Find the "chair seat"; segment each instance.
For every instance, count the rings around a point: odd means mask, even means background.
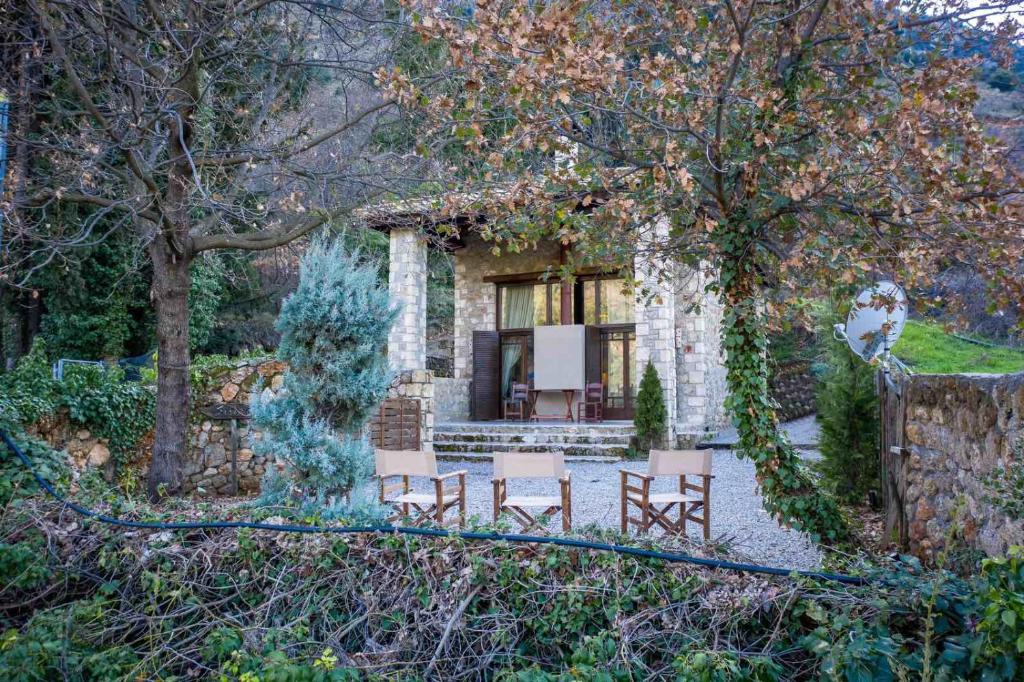
[[[504,501],[503,506],[526,507],[542,507],[561,506],[562,502],[560,497],[554,496],[510,496]]]
[[[677,492],[671,492],[669,493],[653,493],[649,495],[648,500],[651,504],[664,504],[686,502],[703,502],[702,498],[692,496]],[[642,496],[633,493],[629,493],[628,498],[638,504],[642,504]]]
[[[402,504],[431,505],[436,504],[437,498],[435,494],[413,493],[406,493],[396,497],[388,502]],[[458,495],[454,493],[443,495],[443,502],[447,503],[458,499]]]

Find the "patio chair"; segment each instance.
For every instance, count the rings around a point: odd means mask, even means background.
[[[503,419],[508,420],[513,417],[521,421],[526,419],[529,405],[529,396],[528,385],[523,383],[512,383],[510,395],[503,400]]]
[[[704,540],[710,539],[710,509],[711,465],[712,450],[667,451],[651,450],[647,474],[621,469],[621,532],[628,532],[629,525],[637,526],[640,532],[645,532],[657,525],[670,533],[686,534],[686,520],[702,524]],[[678,492],[651,493],[651,485],[657,476],[678,476],[679,482]],[[702,478],[702,486],[687,482],[687,475]],[[640,511],[640,518],[629,516],[631,506]],[[669,514],[678,506],[678,519],[673,521]]]
[[[501,513],[506,512],[518,521],[526,532],[541,526],[540,521],[523,508],[545,508],[539,516],[549,516],[561,510],[563,532],[571,530],[571,520],[572,514],[570,473],[565,467],[563,453],[494,453],[494,492],[494,519],[497,520]],[[508,496],[508,480],[517,478],[557,478],[560,485],[560,496]]]
[[[580,423],[587,422],[603,422],[603,408],[604,388],[602,383],[587,383],[583,393],[583,401],[578,403],[578,420]]]
[[[397,513],[387,520],[392,521],[402,517],[410,517],[410,512],[415,511],[414,525],[432,521],[444,525],[446,511],[458,506],[458,527],[464,527],[466,512],[466,470],[461,470],[442,475],[438,474],[434,453],[422,451],[408,451],[375,449],[376,473],[380,480],[379,499],[381,503],[393,507]],[[417,493],[410,487],[410,477],[426,477],[433,483],[433,490],[428,493]],[[388,483],[388,479],[401,478],[399,482]]]

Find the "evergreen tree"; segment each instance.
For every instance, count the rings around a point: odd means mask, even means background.
[[[879,489],[878,439],[878,402],[875,387],[875,368],[854,355],[845,344],[827,336],[826,367],[820,382],[817,397],[817,419],[821,427],[819,443],[822,459],[819,464],[826,485],[831,488],[840,499],[856,503],[863,502],[869,491]]]
[[[298,288],[284,301],[277,325],[282,337],[277,356],[289,364],[281,393],[274,398],[265,393],[253,397],[252,412],[254,424],[264,430],[264,436],[255,448],[262,454],[271,455],[285,465],[284,476],[272,469],[264,481],[264,500],[278,502],[283,493],[303,504],[328,513],[342,509],[341,504],[373,470],[373,450],[360,431],[374,408],[383,400],[392,379],[385,352],[388,333],[398,311],[391,305],[387,288],[379,282],[376,265],[361,258],[359,252],[348,252],[340,241],[314,244],[302,258]]]
[[[663,439],[667,423],[667,414],[662,387],[659,376],[652,363],[648,362],[641,380],[637,396],[634,420],[638,442],[641,449],[646,452]]]

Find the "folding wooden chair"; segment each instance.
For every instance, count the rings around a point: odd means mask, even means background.
[[[376,473],[380,480],[379,498],[381,503],[391,506],[398,512],[389,521],[404,517],[410,517],[410,512],[414,511],[416,515],[413,519],[414,526],[433,521],[443,525],[446,511],[458,505],[458,526],[464,528],[466,512],[466,488],[465,484],[466,470],[461,470],[442,475],[438,474],[434,453],[421,451],[401,451],[376,449]],[[433,484],[434,490],[429,493],[416,493],[410,486],[411,476],[427,477]],[[400,477],[401,481],[388,484],[388,479]],[[458,479],[455,486],[446,484],[454,479]]]
[[[687,519],[702,524],[704,540],[710,539],[710,508],[711,464],[712,450],[667,451],[651,450],[647,474],[621,469],[621,532],[626,533],[630,524],[637,526],[642,533],[657,525],[668,532],[685,535]],[[661,493],[651,493],[651,483],[659,476],[679,476],[679,492]],[[698,485],[687,482],[687,476],[699,476],[704,484]],[[631,505],[640,510],[640,518],[629,516]],[[671,520],[670,514],[674,507],[678,507],[678,520]]]
[[[510,396],[503,399],[503,419],[508,420],[514,419],[522,422],[528,417],[529,396],[528,385],[524,383],[512,383]]]
[[[493,480],[494,492],[494,518],[496,522],[502,512],[507,512],[518,521],[525,531],[540,527],[540,521],[523,508],[546,508],[540,515],[545,516],[561,511],[563,532],[571,530],[571,495],[570,472],[566,470],[563,453],[494,453],[494,476]],[[507,484],[510,478],[558,478],[560,485],[560,496],[508,496]]]
[[[586,384],[583,396],[585,400],[578,402],[578,422],[603,422],[603,414],[604,386],[600,382]]]

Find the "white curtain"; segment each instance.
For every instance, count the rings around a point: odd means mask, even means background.
[[[527,328],[533,326],[534,301],[534,285],[507,287],[502,291],[502,329]],[[512,373],[516,364],[520,359],[522,348],[521,343],[503,345],[502,352],[501,396],[508,397],[511,393]]]

